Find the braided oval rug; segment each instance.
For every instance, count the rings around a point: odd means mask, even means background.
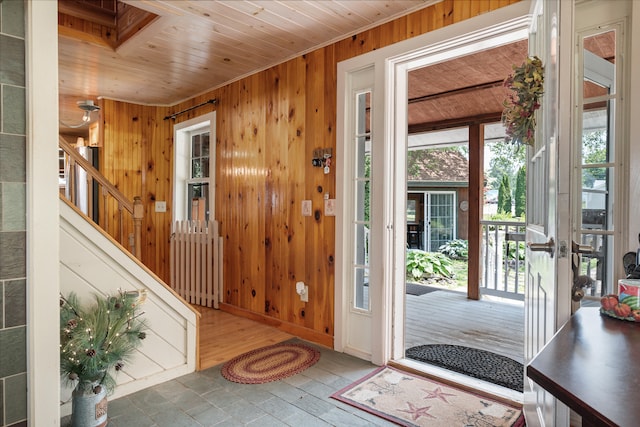
[[[238,383],[249,384],[257,384],[275,381],[292,376],[303,371],[316,363],[320,357],[320,352],[314,348],[303,344],[285,342],[261,348],[245,353],[230,360],[223,365],[221,373],[227,380]]]

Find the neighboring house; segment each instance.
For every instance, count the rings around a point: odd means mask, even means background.
[[[434,252],[443,244],[454,239],[467,239],[468,227],[468,191],[469,181],[468,160],[461,152],[454,148],[446,149],[427,149],[410,152],[408,156],[407,175],[407,243],[410,248],[416,248]]]
[[[105,99],[105,152],[112,180],[143,198],[148,213],[156,200],[172,201],[173,127],[162,118],[216,96],[220,105],[203,109],[202,114],[216,110],[219,159],[216,204],[226,248],[225,277],[229,285],[225,301],[227,310],[280,321],[290,326],[295,335],[333,346],[336,313],[345,308],[334,307],[335,249],[340,242],[335,235],[335,219],[320,214],[325,194],[335,195],[335,175],[323,175],[322,170],[310,166],[313,148],[335,147],[336,96],[336,63],[447,26],[463,33],[473,5],[475,15],[491,16],[499,7],[469,0],[444,2],[451,9],[437,16],[430,7],[432,21],[419,14],[407,17],[306,54],[262,72],[170,106],[137,105]],[[0,277],[3,319],[0,325],[0,426],[57,425],[59,417],[58,332],[59,253],[58,174],[56,63],[57,10],[55,2],[0,0],[0,83],[2,90],[0,128]],[[639,156],[628,156],[628,175],[619,202],[624,211],[620,247],[636,247],[640,225],[637,220],[640,204],[637,178],[640,171]],[[155,212],[147,217],[144,262],[162,277],[167,277],[169,227],[172,213]],[[628,153],[637,151],[640,122],[630,120],[623,129]],[[297,300],[292,285],[299,278],[310,284],[309,307]],[[299,200],[312,199],[317,215],[301,218]],[[629,99],[627,117],[640,116],[640,99],[636,96]],[[638,25],[632,26],[628,42],[635,54],[640,40]],[[628,57],[630,77],[640,74],[640,59],[637,55]],[[640,11],[634,2],[628,23],[640,24]],[[639,93],[637,80],[630,80],[630,93]],[[562,76],[569,85],[574,76]]]

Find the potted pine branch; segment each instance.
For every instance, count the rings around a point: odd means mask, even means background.
[[[104,426],[107,421],[107,394],[111,394],[116,385],[114,374],[122,369],[146,336],[146,325],[142,318],[141,304],[146,300],[146,291],[123,291],[119,289],[115,294],[105,296],[95,295],[95,301],[90,305],[82,305],[75,293],[71,293],[66,297],[60,295],[60,369],[63,380],[75,388],[72,394],[72,411],[71,422],[73,427]]]

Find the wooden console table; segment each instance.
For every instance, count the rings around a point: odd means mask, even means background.
[[[616,426],[625,427],[638,426],[640,422],[640,330],[640,324],[614,319],[601,315],[598,308],[582,308],[577,311],[527,367],[527,376],[583,417],[583,426]]]

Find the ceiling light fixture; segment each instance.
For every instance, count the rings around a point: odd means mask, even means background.
[[[84,111],[82,118],[82,122],[76,125],[71,125],[60,121],[61,124],[69,128],[80,128],[89,124],[91,120],[91,112],[100,110],[100,107],[97,105],[95,105],[93,100],[82,100],[77,102],[78,108]]]

